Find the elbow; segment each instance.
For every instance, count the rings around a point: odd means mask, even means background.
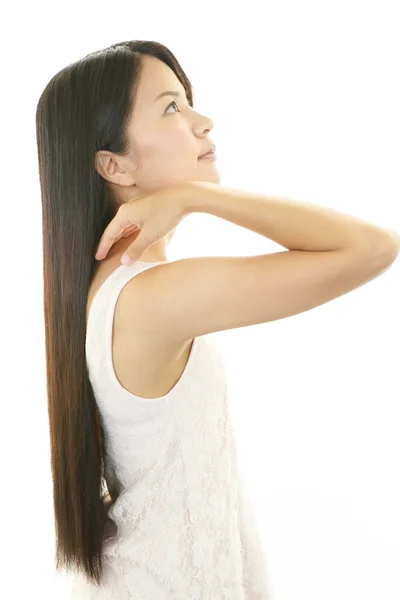
[[[365,238],[363,243],[360,244],[359,248],[368,255],[373,257],[381,264],[387,267],[394,263],[398,255],[400,248],[400,236],[394,231],[390,229],[377,227],[373,226],[373,230],[371,230]]]
[[[381,243],[382,247],[381,248],[382,260],[389,266],[395,262],[397,258],[398,254],[400,250],[400,236],[393,230],[389,229],[385,229],[384,232],[385,236]]]
[[[400,235],[394,230],[387,228],[385,230],[389,236],[390,238],[389,243],[391,255],[393,258],[393,262],[395,261],[397,257],[400,250]]]

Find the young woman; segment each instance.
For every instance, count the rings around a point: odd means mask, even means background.
[[[284,318],[313,308],[353,290],[385,271],[394,261],[400,248],[394,232],[320,206],[221,187],[215,156],[202,156],[214,147],[209,137],[213,122],[194,109],[191,84],[169,48],[152,41],[128,41],[94,53],[56,73],[43,92],[37,105],[37,134],[43,214],[45,318],[48,397],[57,548],[57,568],[68,567],[77,572],[71,597],[81,600],[220,599],[269,600],[272,596],[265,557],[237,467],[234,435],[231,426],[223,358],[206,334]],[[168,262],[167,245],[185,215],[204,211],[268,237],[287,249],[281,253],[252,256],[189,258]],[[134,260],[131,265],[120,262],[124,251]]]

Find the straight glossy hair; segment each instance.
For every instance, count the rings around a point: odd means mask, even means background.
[[[122,156],[129,151],[130,141],[127,135],[127,128],[133,109],[142,66],[142,55],[150,55],[161,60],[173,70],[185,89],[189,104],[193,107],[193,92],[191,84],[172,52],[165,46],[154,41],[134,40],[114,44],[102,50],[94,52],[62,69],[48,83],[39,99],[36,114],[36,128],[42,211],[45,340],[47,387],[56,542],[56,569],[78,570],[99,586],[103,583],[102,547],[109,527],[115,530],[115,524],[108,515],[110,505],[116,498],[107,487],[104,474],[104,459],[107,449],[103,425],[88,374],[85,354],[87,298],[90,284],[96,268],[95,250],[106,227],[118,210],[117,202],[105,179],[100,176],[94,167],[96,151],[107,150]]]

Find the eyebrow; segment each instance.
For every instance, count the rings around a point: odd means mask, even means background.
[[[179,92],[171,91],[164,91],[155,98],[155,102],[159,99],[165,96],[170,95],[176,97],[180,97],[181,94]]]

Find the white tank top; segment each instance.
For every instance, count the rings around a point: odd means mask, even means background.
[[[178,382],[166,395],[154,399],[142,398],[127,391],[118,381],[112,363],[112,326],[117,298],[126,283],[136,275],[159,264],[139,262],[129,266],[121,265],[103,282],[93,299],[88,318],[86,344],[86,359],[89,377],[103,424],[107,447],[105,459],[105,480],[119,495],[108,511],[116,524],[118,530],[105,540],[104,555],[106,586],[100,588],[88,583],[82,576],[75,576],[70,600],[271,600],[272,596],[265,555],[258,536],[250,503],[240,482],[237,466],[235,441],[228,408],[225,366],[219,350],[209,335],[194,338],[187,364]]]

